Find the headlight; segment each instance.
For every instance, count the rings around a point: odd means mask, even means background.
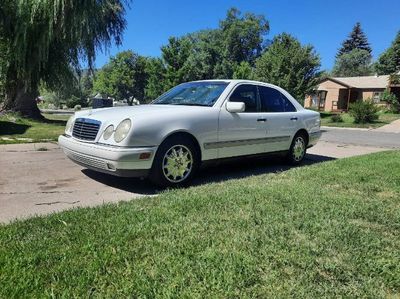
[[[114,138],[115,142],[119,143],[120,142],[127,137],[127,135],[131,127],[131,123],[130,119],[126,119],[122,121],[117,127],[114,134]]]
[[[111,136],[114,131],[114,127],[115,126],[111,125],[109,126],[104,130],[103,134],[103,138],[104,140],[108,140]]]
[[[70,129],[71,131],[75,118],[74,120],[74,116],[73,116],[69,118],[66,125],[65,132],[70,132]]]

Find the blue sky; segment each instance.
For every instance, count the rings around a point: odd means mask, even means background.
[[[263,14],[269,20],[271,30],[266,38],[272,39],[277,33],[288,32],[295,36],[304,44],[312,44],[320,55],[323,69],[329,69],[333,66],[335,54],[341,43],[347,36],[356,22],[360,21],[373,49],[373,55],[376,59],[391,43],[400,27],[400,0],[394,0],[346,0],[327,1],[307,0],[213,0],[187,1],[181,0],[158,1],[152,0],[134,0],[126,16],[128,25],[124,35],[123,45],[119,47],[114,46],[106,53],[98,53],[95,66],[100,67],[108,61],[110,55],[114,55],[119,51],[130,49],[142,55],[151,56],[160,56],[160,46],[166,44],[169,36],[179,36],[202,29],[209,29],[216,28],[220,20],[224,18],[229,7],[235,7],[244,12],[252,12],[256,14]]]

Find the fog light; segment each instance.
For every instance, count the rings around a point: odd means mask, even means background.
[[[116,169],[114,165],[110,163],[107,163],[107,167],[110,171],[111,170],[115,171]]]
[[[149,159],[151,155],[151,153],[141,153],[139,157],[140,160]]]

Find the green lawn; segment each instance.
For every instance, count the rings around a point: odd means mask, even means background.
[[[37,142],[46,141],[55,141],[61,133],[62,135],[69,116],[59,115],[43,114],[45,121],[38,121],[20,117],[15,114],[8,114],[0,116],[0,144],[15,143]]]
[[[363,128],[376,128],[390,123],[395,120],[400,119],[400,114],[384,113],[379,113],[379,118],[376,122],[372,123],[362,124],[358,124],[354,123],[354,118],[347,113],[342,113],[340,114],[344,122],[332,122],[331,117],[333,113],[325,112],[321,112],[321,125],[324,126],[342,127]]]
[[[118,204],[74,210],[0,227],[0,298],[41,297],[109,297],[262,298],[319,298],[323,297],[396,298],[400,297],[400,150],[334,161],[289,170],[285,172],[255,176],[178,190],[167,191],[156,197],[149,197]]]

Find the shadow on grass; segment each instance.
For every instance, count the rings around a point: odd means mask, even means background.
[[[23,134],[32,126],[25,124],[20,124],[12,122],[6,121],[0,121],[0,136],[5,135],[18,135]]]
[[[56,125],[65,126],[67,122],[66,120],[56,119],[51,119],[45,118],[41,121],[44,123],[48,124],[52,124]]]
[[[222,162],[219,164],[201,169],[190,185],[197,186],[209,183],[222,182],[234,179],[244,178],[255,175],[259,175],[271,173],[277,173],[294,168],[294,166],[286,165],[282,157],[264,157],[260,158],[245,158],[232,162]],[[121,178],[87,169],[81,171],[88,177],[111,187],[120,189],[128,192],[146,195],[153,195],[159,193],[162,189],[155,187],[148,179],[132,178]],[[302,165],[296,167],[301,167],[327,161],[334,160],[334,158],[320,155],[307,154],[307,155]]]

